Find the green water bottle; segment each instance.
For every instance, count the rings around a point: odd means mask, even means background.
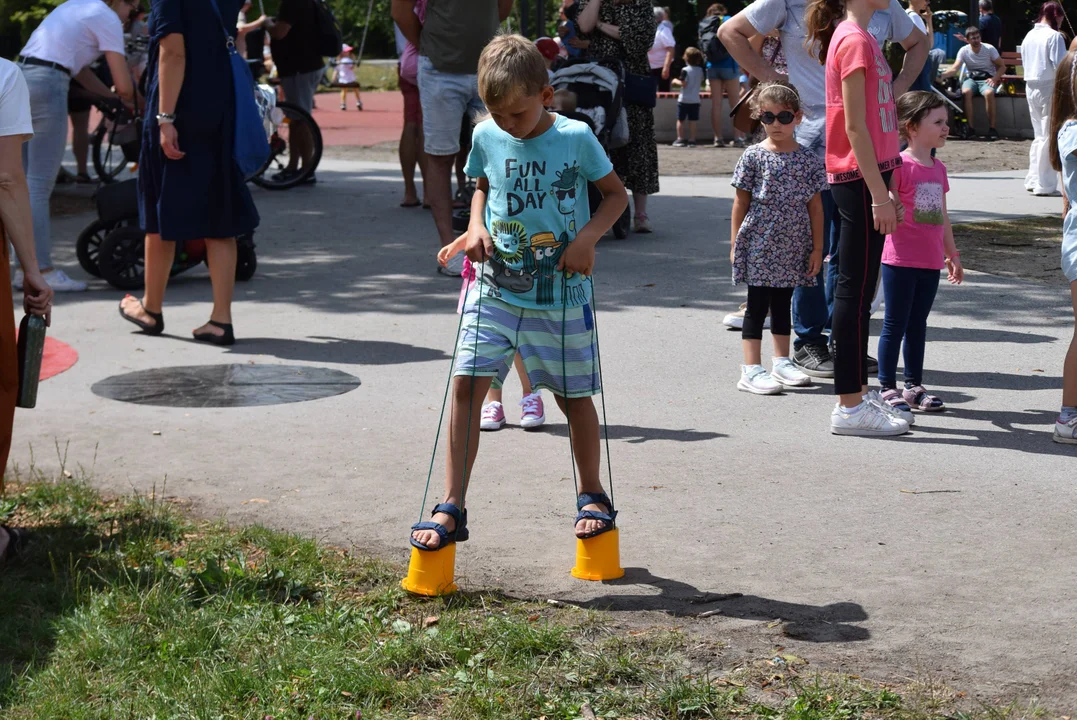
[[[18,364],[19,382],[17,400],[17,407],[30,409],[35,407],[46,334],[45,322],[43,317],[32,315],[26,315],[21,322],[18,337]]]

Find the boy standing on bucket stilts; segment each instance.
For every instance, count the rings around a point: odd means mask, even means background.
[[[492,117],[476,126],[466,174],[477,179],[466,251],[481,275],[466,297],[456,355],[444,502],[435,507],[432,519],[412,526],[411,545],[430,551],[469,537],[463,492],[477,455],[481,406],[492,381],[503,382],[518,350],[534,389],[548,388],[567,417],[580,478],[575,536],[591,537],[613,529],[616,513],[599,480],[600,450],[599,423],[592,397],[601,392],[591,296],[591,276],[597,242],[627,207],[627,194],[598,140],[586,125],[545,111],[554,101],[543,56],[528,39],[517,35],[495,37],[481,55],[478,70],[479,93]],[[590,216],[586,183],[593,182],[604,196],[594,216]]]

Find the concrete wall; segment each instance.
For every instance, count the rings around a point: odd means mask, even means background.
[[[997,129],[1002,137],[1016,139],[1031,139],[1033,135],[1028,105],[1025,97],[1014,97],[1004,96],[997,98]],[[675,94],[660,94],[655,111],[655,131],[657,143],[671,144],[676,138],[676,126],[677,104]],[[699,120],[697,124],[697,142],[708,143],[712,141],[714,135],[711,125],[711,99],[709,94],[703,93]],[[974,102],[975,110],[975,129],[981,133],[986,133],[988,126],[985,106],[982,98],[976,98]],[[724,140],[733,139],[733,127],[728,115],[731,109],[727,101],[723,100],[721,118]]]

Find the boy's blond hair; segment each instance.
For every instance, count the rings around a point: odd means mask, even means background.
[[[498,106],[514,102],[524,97],[536,96],[550,83],[545,60],[532,42],[522,35],[498,35],[486,46],[480,57],[478,67],[478,88],[480,97],[487,106]]]

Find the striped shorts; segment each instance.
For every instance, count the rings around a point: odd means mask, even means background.
[[[471,292],[465,302],[454,376],[494,377],[494,387],[500,388],[512,366],[515,354],[520,353],[534,393],[543,387],[558,396],[573,398],[590,397],[601,393],[594,319],[590,304],[570,308],[532,309],[509,304],[501,299],[485,296],[481,300],[481,317],[477,292]]]

